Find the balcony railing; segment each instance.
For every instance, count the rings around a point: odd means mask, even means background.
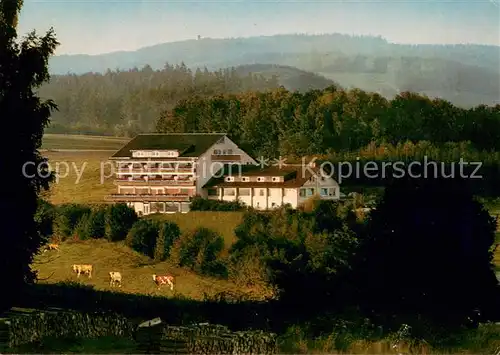
[[[112,194],[104,198],[108,201],[121,202],[140,202],[144,201],[153,202],[178,201],[186,202],[189,201],[191,196],[188,194]]]
[[[169,185],[194,186],[196,181],[184,180],[169,180],[155,179],[151,180],[138,179],[134,180],[122,179],[114,179],[114,185],[125,186],[158,186]]]
[[[148,174],[161,174],[170,173],[168,174],[175,173],[192,173],[196,172],[196,168],[177,168],[173,167],[175,168],[147,168],[149,169],[133,168],[134,169],[126,168],[118,169],[117,172],[119,174],[141,174],[139,173]]]

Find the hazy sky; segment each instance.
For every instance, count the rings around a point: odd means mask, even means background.
[[[343,1],[288,1],[284,0],[268,1],[219,1],[119,0],[25,0],[20,20],[20,32],[24,34],[30,30],[45,31],[53,26],[61,44],[56,54],[75,54],[80,53],[93,54],[124,50],[131,50],[160,43],[195,38],[199,35],[212,38],[239,37],[285,33],[334,33],[379,35],[391,42],[402,43],[474,43],[500,45],[500,0],[432,1],[427,0]]]

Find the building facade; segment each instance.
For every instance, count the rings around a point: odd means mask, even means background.
[[[114,183],[117,187],[117,193],[107,196],[106,200],[110,202],[125,202],[139,214],[187,212],[189,208],[190,199],[197,194],[206,198],[207,194],[203,187],[228,164],[247,165],[252,165],[256,164],[255,160],[242,150],[224,133],[211,133],[199,134],[141,134],[135,137],[109,159],[115,162],[115,178]]]
[[[242,171],[235,174],[229,173],[220,178],[212,178],[204,187],[207,191],[208,198],[226,201],[234,201],[239,200],[246,205],[259,210],[273,209],[288,204],[293,208],[297,208],[301,204],[312,197],[317,195],[320,199],[329,200],[339,200],[341,196],[339,184],[332,177],[328,176],[315,167],[307,166],[286,166],[281,168],[273,167],[265,169],[247,169],[243,167]]]

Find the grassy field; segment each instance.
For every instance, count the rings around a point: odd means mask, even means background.
[[[32,267],[38,271],[41,282],[54,283],[68,281],[78,281],[87,285],[92,285],[98,290],[110,290],[109,281],[109,271],[119,271],[123,276],[122,288],[112,288],[121,292],[167,297],[180,296],[202,301],[205,294],[211,295],[225,291],[241,294],[253,295],[257,298],[264,291],[259,289],[242,288],[231,282],[198,275],[185,269],[172,266],[168,261],[159,263],[155,263],[150,259],[132,250],[121,243],[112,243],[102,240],[92,240],[77,242],[65,242],[60,245],[60,251],[52,251],[44,253],[36,257]],[[152,279],[153,274],[162,275],[171,274],[176,278],[174,292],[166,287],[158,290]],[[90,279],[85,276],[78,278],[72,271],[72,264],[92,264],[94,268],[94,273]]]
[[[104,202],[104,196],[115,192],[117,188],[113,185],[112,166],[108,160],[113,152],[45,152],[43,155],[49,159],[50,168],[54,171],[59,171],[59,180],[54,182],[50,188],[49,201],[55,204],[70,203],[100,203]]]
[[[52,134],[45,134],[42,143],[42,149],[88,149],[103,150],[107,149],[112,150],[117,150],[131,139],[120,137],[102,136],[80,135]]]

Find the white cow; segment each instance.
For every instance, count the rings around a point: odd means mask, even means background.
[[[81,276],[79,275],[82,274],[88,274],[88,277],[91,278],[92,276],[93,266],[89,264],[76,264],[72,265],[73,272],[77,273],[77,277]]]
[[[116,272],[112,271],[113,272],[109,272],[110,278],[110,285],[111,287],[117,284],[118,284],[118,287],[121,287],[122,280],[122,276],[120,272]]]

